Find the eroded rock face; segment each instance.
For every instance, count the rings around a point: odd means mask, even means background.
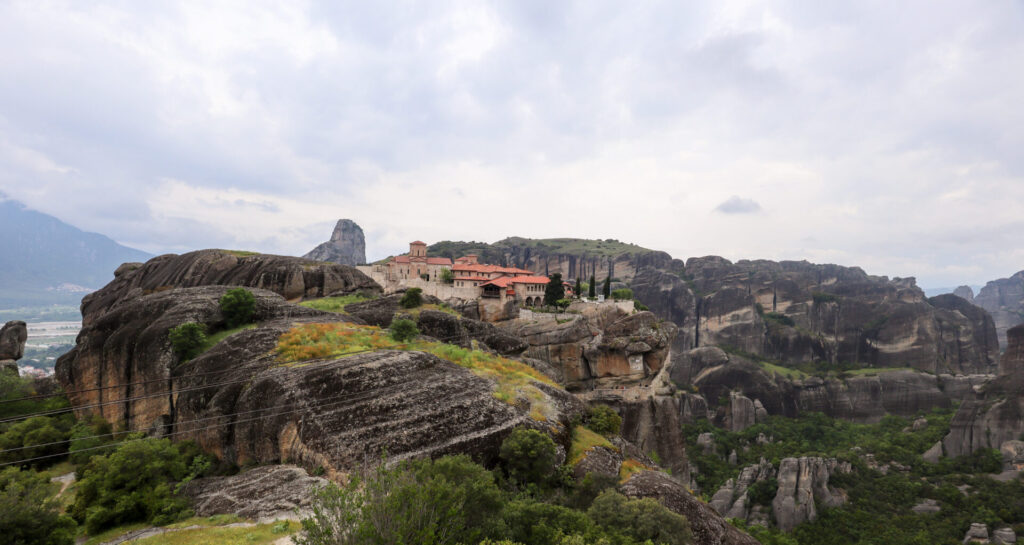
[[[767,480],[776,477],[777,472],[772,464],[763,459],[758,464],[744,467],[736,479],[729,479],[714,495],[709,505],[724,517],[746,520],[750,519],[752,505],[748,496],[747,491],[754,483]]]
[[[558,380],[569,389],[586,389],[647,384],[661,370],[667,360],[676,328],[673,324],[658,320],[651,312],[639,312],[628,314],[613,305],[604,305],[598,309],[579,315],[567,322],[560,323],[556,320],[514,320],[501,323],[499,327],[509,334],[525,341],[528,347],[523,355],[529,358],[544,361],[558,370]]]
[[[969,302],[974,303],[974,292],[971,286],[963,285],[958,287],[954,290],[953,294],[964,299]]]
[[[234,514],[244,518],[256,520],[267,518],[294,515],[297,509],[304,510],[310,505],[313,489],[328,485],[327,479],[311,476],[302,468],[290,464],[257,467],[240,474],[226,477],[208,477],[194,480],[185,485],[182,492],[191,502],[197,516],[206,517],[218,514]]]
[[[1008,347],[999,363],[999,375],[987,388],[983,399],[963,402],[951,422],[949,434],[943,439],[944,454],[953,457],[969,454],[981,448],[999,448],[1006,442],[1019,439],[1024,432],[1024,325],[1012,327],[1007,332]]]
[[[626,496],[638,498],[654,497],[669,509],[686,517],[690,523],[695,545],[754,545],[758,543],[755,539],[733,527],[707,504],[694,497],[682,483],[663,473],[655,471],[643,471],[634,474],[620,486],[620,491]]]
[[[685,444],[682,434],[681,410],[678,398],[671,396],[654,396],[635,401],[621,401],[617,403],[622,419],[621,434],[624,439],[637,446],[644,452],[657,454],[663,466],[671,469],[673,474],[686,481],[689,475],[689,466],[685,451]]]
[[[360,226],[350,219],[340,219],[334,229],[330,240],[319,245],[304,256],[305,259],[328,262],[352,266],[366,264],[365,247],[365,239],[363,231]]]
[[[1020,271],[1008,278],[988,282],[975,297],[973,303],[988,311],[994,320],[1000,345],[1005,348],[1007,344],[1006,332],[1011,328],[1024,322],[1024,271]]]
[[[779,485],[778,491],[772,503],[773,513],[777,526],[782,530],[788,532],[803,522],[817,520],[816,502],[827,507],[835,507],[846,502],[845,492],[828,486],[830,476],[836,472],[851,472],[850,463],[842,463],[832,459],[824,459],[817,457],[803,457],[801,458],[786,458],[781,461],[777,477]]]
[[[27,324],[23,321],[8,321],[0,330],[0,360],[18,360],[23,357],[25,344],[27,340]]]
[[[987,526],[982,523],[972,523],[971,526],[965,535],[963,542],[965,544],[973,543],[988,544],[989,542],[989,536]]]

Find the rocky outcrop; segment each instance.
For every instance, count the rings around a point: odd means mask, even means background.
[[[993,531],[992,536],[992,543],[999,545],[1013,545],[1017,543],[1017,537],[1015,531],[1009,527],[1003,527]]]
[[[963,285],[958,287],[953,291],[953,295],[960,297],[964,299],[969,302],[974,303],[974,292],[971,286]]]
[[[707,504],[694,497],[683,484],[662,472],[654,471],[642,471],[632,475],[627,481],[620,486],[620,491],[626,496],[638,498],[654,498],[671,510],[686,517],[690,523],[695,545],[754,545],[758,543],[755,539],[737,529],[727,522]]]
[[[383,289],[371,279],[353,267],[311,261],[300,258],[213,250],[202,250],[180,255],[169,254],[156,257],[142,265],[123,271],[103,288],[82,298],[83,327],[92,319],[111,309],[120,302],[132,300],[138,297],[171,289],[215,285],[264,289],[278,294],[290,301],[363,291],[370,293],[381,293]]]
[[[1008,278],[1001,279],[988,282],[975,297],[973,302],[990,313],[994,321],[1000,345],[1004,349],[1007,345],[1006,332],[1016,325],[1024,323],[1024,271],[1020,271]]]
[[[27,339],[27,324],[23,321],[8,321],[0,330],[0,372],[18,374],[17,360],[21,359],[24,354],[24,350]]]
[[[637,446],[645,453],[656,453],[663,466],[671,469],[672,474],[688,482],[689,469],[682,432],[681,411],[678,398],[671,396],[653,396],[648,398],[632,401],[621,400],[616,403],[622,416],[621,434],[624,439]]]
[[[844,504],[846,500],[845,491],[828,487],[829,479],[835,472],[851,472],[850,463],[842,463],[832,459],[824,459],[816,457],[784,458],[780,463],[777,477],[779,485],[778,491],[772,503],[772,508],[777,526],[784,531],[790,531],[803,522],[816,520],[817,516],[816,504],[826,507],[833,507]]]
[[[966,545],[971,543],[982,544],[986,544],[990,543],[988,530],[986,525],[982,523],[972,523],[963,540],[963,544]]]
[[[319,245],[303,257],[310,260],[330,262],[350,266],[366,264],[365,245],[365,239],[363,231],[360,226],[350,219],[340,219],[334,229],[330,240]]]
[[[626,386],[645,385],[660,372],[668,358],[672,340],[677,330],[673,324],[659,320],[650,312],[627,313],[614,305],[589,305],[592,309],[562,321],[554,317],[529,320],[518,319],[500,323],[499,327],[512,336],[523,339],[529,345],[523,356],[546,362],[557,370],[559,381],[566,387],[573,390]]]
[[[424,310],[419,313],[417,324],[421,333],[450,344],[454,344],[468,348],[472,347],[474,341],[481,343],[500,354],[509,356],[521,354],[528,346],[526,342],[521,339],[506,332],[490,323],[458,317],[450,313],[431,310]]]
[[[999,376],[986,388],[983,399],[966,401],[961,405],[951,422],[949,434],[943,439],[943,449],[946,456],[954,457],[969,454],[981,448],[999,449],[1005,442],[1018,440],[1024,433],[1024,324],[1007,330],[1008,347],[999,363]]]
[[[273,465],[254,468],[236,475],[223,477],[207,477],[191,481],[183,487],[182,494],[190,499],[196,516],[206,517],[218,514],[233,514],[243,518],[256,520],[295,515],[296,511],[308,508],[314,489],[328,485],[327,479],[311,476],[302,468],[291,465]]]
[[[709,505],[724,517],[745,520],[750,520],[753,506],[750,501],[748,490],[755,483],[775,478],[777,473],[773,465],[762,459],[759,464],[748,466],[742,469],[736,479],[729,479],[714,495]]]

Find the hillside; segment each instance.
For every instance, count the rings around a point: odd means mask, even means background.
[[[77,305],[83,295],[104,285],[113,278],[113,272],[120,263],[145,260],[152,256],[144,252],[123,246],[101,234],[85,232],[52,216],[28,209],[15,200],[0,201],[0,230],[5,234],[0,239],[0,255],[4,255],[3,266],[0,270],[0,308],[56,304]]]

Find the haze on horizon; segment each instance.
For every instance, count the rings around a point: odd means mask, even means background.
[[[679,258],[713,254],[733,258],[802,259],[860,266],[873,275],[916,276],[924,287],[980,284],[1024,269],[1024,107],[1024,4],[1013,1],[864,3],[749,2],[637,3],[624,10],[614,2],[275,3],[269,2],[201,3],[15,2],[0,3],[0,193],[79,227],[156,254],[219,246],[301,256],[328,237],[337,218],[352,218],[365,228],[370,259],[406,251],[409,239],[495,241],[508,236],[612,238],[668,252]]]

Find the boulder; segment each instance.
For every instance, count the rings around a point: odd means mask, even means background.
[[[1003,545],[1013,545],[1017,543],[1017,537],[1014,530],[1009,527],[1005,527],[994,530],[992,534],[992,538],[991,542],[994,544]]]
[[[296,510],[305,510],[310,504],[314,488],[326,486],[329,482],[325,479],[309,476],[304,469],[291,465],[272,465],[254,468],[234,476],[201,478],[189,482],[182,488],[182,494],[189,498],[197,516],[204,517],[220,514],[231,514],[254,520],[296,515]]]
[[[602,446],[596,446],[587,451],[581,460],[578,461],[573,467],[573,474],[576,479],[583,479],[586,475],[591,473],[611,478],[618,480],[623,459],[622,455],[618,451]]]
[[[940,512],[941,508],[936,500],[932,499],[924,499],[910,509],[915,513],[920,514],[934,514]]]
[[[686,517],[689,521],[695,545],[757,545],[757,541],[730,524],[709,506],[692,495],[684,485],[670,476],[658,471],[642,471],[632,475],[628,480],[619,487],[621,492],[628,497],[641,498],[654,498],[671,510]]]
[[[721,348],[708,346],[698,348],[685,352],[680,356],[675,357],[670,372],[671,380],[681,387],[692,383],[694,379],[706,369],[724,365],[729,362],[729,356]]]
[[[352,266],[366,264],[364,233],[360,226],[350,219],[339,219],[329,240],[319,245],[304,256],[305,259],[329,262]]]
[[[27,339],[27,324],[23,321],[8,321],[0,330],[0,360],[18,360],[22,358],[24,354],[24,350]]]
[[[988,531],[986,525],[982,523],[972,523],[963,540],[963,544],[966,545],[970,543],[977,543],[986,544],[990,543]]]

